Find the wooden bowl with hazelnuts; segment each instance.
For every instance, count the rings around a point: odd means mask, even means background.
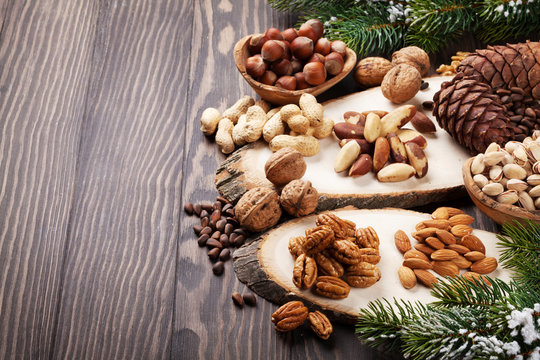
[[[319,20],[313,19],[303,23],[299,30],[292,28],[281,31],[275,28],[270,28],[263,34],[255,34],[247,36],[238,41],[234,49],[234,57],[237,68],[245,79],[261,98],[272,103],[280,105],[294,103],[298,103],[300,96],[304,93],[309,93],[315,96],[325,91],[343,79],[354,67],[356,63],[356,54],[341,41],[330,41],[323,37],[323,25]]]

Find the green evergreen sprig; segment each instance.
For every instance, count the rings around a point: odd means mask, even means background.
[[[377,1],[359,0],[268,0],[274,8],[283,11],[300,12],[302,21],[308,18],[319,18],[325,25],[325,36],[332,40],[340,39],[344,41],[361,56],[369,54],[387,55],[405,45],[416,45],[429,52],[435,52],[466,31],[473,31],[478,38],[487,42],[500,41],[528,35],[537,41],[540,36],[540,0],[419,0],[397,1],[381,0]]]
[[[360,339],[372,346],[386,345],[392,349],[399,348],[407,358],[417,359],[537,359],[540,355],[540,282],[536,281],[540,264],[540,224],[529,221],[525,225],[515,224],[504,225],[498,243],[503,252],[501,265],[514,271],[513,279],[507,283],[490,277],[471,281],[461,277],[447,278],[434,285],[431,293],[438,300],[426,305],[395,299],[391,302],[386,300],[371,301],[360,313],[356,328],[356,332]]]

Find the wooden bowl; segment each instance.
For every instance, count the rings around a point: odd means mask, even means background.
[[[354,67],[356,63],[356,55],[354,51],[348,48],[344,60],[344,67],[341,73],[329,79],[321,85],[301,90],[287,90],[279,88],[275,86],[266,85],[257,81],[246,72],[245,66],[246,60],[250,55],[248,48],[249,41],[252,35],[248,35],[237,42],[234,48],[234,58],[237,68],[245,79],[260,97],[265,100],[272,103],[281,105],[293,103],[298,103],[300,96],[304,93],[309,93],[316,96],[329,89],[343,79]]]
[[[513,205],[503,204],[484,194],[474,181],[470,170],[472,162],[474,158],[470,158],[463,164],[462,173],[465,187],[469,195],[477,207],[487,216],[500,225],[510,222],[517,221],[523,224],[527,219],[539,222],[540,220],[540,210],[528,211],[521,207]]]

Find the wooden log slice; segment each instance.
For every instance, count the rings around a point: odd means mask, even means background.
[[[371,301],[384,298],[391,300],[395,298],[426,303],[436,300],[431,295],[429,289],[419,284],[408,290],[402,287],[396,272],[403,262],[403,256],[394,246],[394,234],[399,228],[409,235],[412,244],[417,242],[410,235],[414,231],[417,223],[430,218],[429,214],[399,209],[358,210],[350,207],[333,211],[340,217],[356,222],[357,227],[373,226],[380,239],[380,252],[381,260],[377,265],[383,277],[374,285],[366,289],[352,288],[348,297],[341,300],[328,299],[315,294],[310,290],[299,290],[292,282],[292,272],[294,260],[288,251],[288,242],[290,237],[304,234],[305,229],[315,226],[315,215],[292,220],[276,227],[263,234],[251,242],[236,250],[233,257],[235,272],[240,281],[262,297],[274,303],[281,304],[293,300],[302,300],[310,309],[321,309],[335,319],[348,323],[354,321],[360,309],[364,307]],[[496,234],[475,229],[473,233],[483,241],[486,249],[486,256],[500,257],[500,252],[496,245]],[[500,266],[488,276],[499,278],[506,281],[510,280],[510,272]]]

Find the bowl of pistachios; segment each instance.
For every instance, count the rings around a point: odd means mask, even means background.
[[[494,143],[489,146],[484,153],[480,153],[466,161],[463,166],[463,178],[465,187],[469,195],[478,208],[486,215],[499,224],[516,221],[523,223],[528,220],[540,221],[540,130],[521,142],[515,141],[509,141],[503,147]]]

